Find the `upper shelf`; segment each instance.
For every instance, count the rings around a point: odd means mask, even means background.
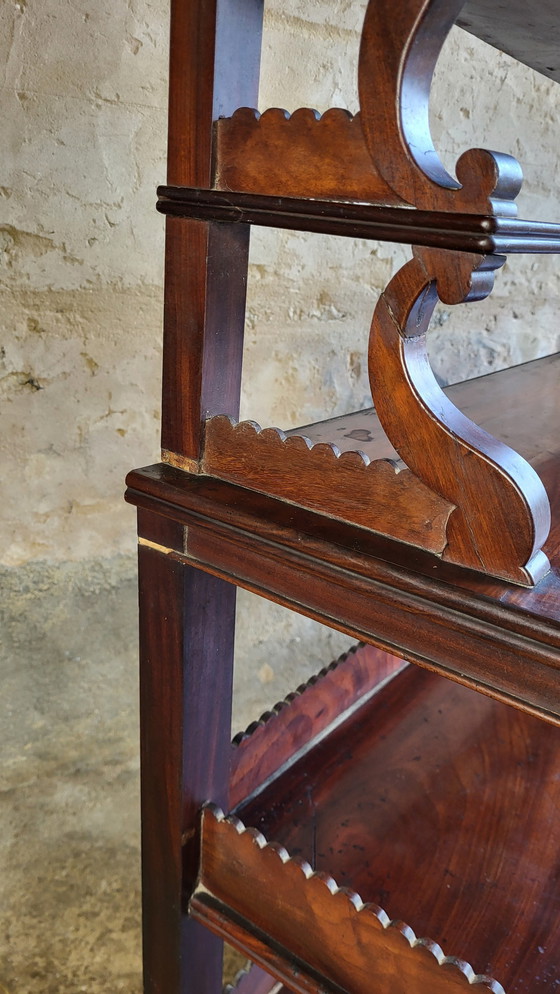
[[[557,0],[511,0],[468,0],[457,20],[458,25],[495,47],[504,51],[519,61],[560,83],[560,23]]]
[[[171,216],[226,223],[247,223],[261,226],[293,229],[488,254],[493,253],[556,253],[560,251],[560,224],[478,214],[418,210],[404,206],[389,207],[371,203],[350,202],[339,200],[284,196],[180,187],[160,186],[158,190],[158,212]]]

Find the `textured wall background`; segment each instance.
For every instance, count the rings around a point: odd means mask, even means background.
[[[124,474],[158,457],[163,221],[154,211],[154,186],[164,178],[168,9],[150,0],[6,0],[0,9],[0,80],[3,114],[0,190],[0,348],[2,499],[0,506],[0,564],[3,570],[2,689],[3,760],[0,799],[3,899],[0,903],[0,986],[11,994],[139,991],[138,929],[134,514],[122,501]],[[368,242],[256,230],[252,247],[243,415],[287,428],[367,403],[366,341],[376,296],[407,252]],[[458,31],[449,39],[438,70],[432,109],[435,140],[449,169],[463,148],[481,144],[517,155],[528,178],[520,213],[543,218],[556,217],[558,99],[552,84]],[[490,301],[438,315],[430,342],[434,368],[450,382],[557,349],[559,336],[555,313],[560,286],[555,260],[526,258],[509,262]],[[267,6],[261,106],[356,107],[355,63],[363,3],[346,0],[275,0]],[[236,726],[245,722],[346,645],[342,637],[242,595]]]

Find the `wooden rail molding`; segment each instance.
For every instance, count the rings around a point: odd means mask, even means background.
[[[354,994],[371,994],[372,988],[386,994],[420,994],[428,989],[433,994],[466,994],[472,984],[480,993],[505,994],[500,983],[487,975],[476,974],[468,962],[444,954],[440,946],[428,938],[418,938],[406,923],[391,919],[383,909],[373,904],[365,904],[355,892],[338,886],[328,874],[315,872],[307,862],[290,857],[284,847],[266,840],[261,833],[210,804],[203,809],[201,869],[198,887],[189,905],[192,916],[228,939],[300,994],[321,989],[350,991]],[[274,935],[274,943],[268,945],[265,937]]]

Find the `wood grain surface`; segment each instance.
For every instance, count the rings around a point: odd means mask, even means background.
[[[149,994],[180,994],[188,976],[196,976],[199,991],[216,992],[221,988],[221,943],[184,914],[184,900],[195,884],[198,862],[198,810],[208,796],[228,798],[235,587],[150,548],[139,547],[141,751],[142,781],[142,867],[144,991]],[[152,537],[170,538],[165,518],[143,515],[143,522]]]
[[[239,394],[249,230],[240,226],[226,229],[198,221],[180,222],[170,217],[166,227],[162,431],[162,450],[181,455],[185,465],[195,465],[199,452],[201,421],[226,402],[229,414],[236,415]],[[230,114],[238,105],[257,101],[263,2],[257,0],[173,0],[171,11],[167,182],[171,184],[210,186],[212,174],[212,121],[220,114]],[[243,60],[235,57],[242,46]]]
[[[369,0],[361,36],[358,75],[361,120],[365,141],[376,169],[400,197],[416,207],[424,209],[471,211],[515,217],[517,210],[514,202],[522,183],[522,171],[513,157],[480,149],[472,149],[462,154],[456,166],[456,179],[445,171],[432,142],[429,119],[429,98],[433,72],[444,41],[463,5],[465,0],[401,0],[397,7],[391,0]]]
[[[338,886],[358,891],[362,900],[382,907],[392,919],[407,921],[416,934],[436,940],[446,954],[468,960],[476,971],[495,977],[508,992],[549,993],[560,979],[560,905],[557,815],[560,798],[560,733],[537,720],[412,667],[397,675],[367,706],[236,814],[318,872],[333,876]],[[329,929],[328,898],[324,899],[326,925],[298,924],[308,937],[316,927]],[[302,908],[306,906],[306,885],[302,875],[300,887],[293,883],[294,902],[299,888]],[[355,956],[351,939],[345,949],[346,962]],[[372,952],[372,975],[378,966]]]
[[[438,554],[446,560],[525,585],[532,585],[549,571],[549,562],[541,550],[550,530],[550,509],[547,495],[535,470],[516,451],[467,418],[443,393],[430,370],[426,334],[433,310],[439,299],[450,305],[484,297],[492,290],[494,271],[504,259],[424,249],[415,249],[415,256],[392,280],[377,302],[371,329],[368,360],[372,393],[379,419],[405,465],[403,470],[383,459],[371,460],[358,444],[341,452],[333,440],[316,441],[299,432],[284,433],[277,429],[263,429],[254,422],[235,423],[226,416],[213,417],[206,423],[202,472],[353,523]]]
[[[506,52],[514,58],[560,83],[560,27],[556,0],[531,0],[530,5],[524,0],[467,0],[457,19],[460,26],[498,49]]]
[[[366,200],[372,203],[395,204],[404,203],[376,171],[364,141],[359,115],[354,116],[340,108],[331,108],[322,115],[308,108],[300,108],[291,115],[279,108],[268,109],[261,115],[249,108],[240,108],[230,117],[216,121],[214,189],[265,194],[269,196]]]
[[[372,533],[234,485],[158,466],[129,474],[128,500],[188,526],[186,556],[182,527],[174,549],[177,555],[348,633],[476,687],[557,721],[560,714],[558,683],[560,640],[560,467],[558,436],[553,427],[558,408],[558,357],[552,357],[451,388],[451,397],[469,413],[506,440],[519,439],[522,452],[537,465],[553,507],[553,524],[546,548],[553,570],[530,591],[452,566],[409,546],[389,541]]]
[[[333,443],[311,443],[301,434],[287,435],[276,428],[262,430],[255,422],[235,423],[227,417],[217,416],[207,421],[205,428],[204,451],[201,468],[205,474],[227,480],[364,527],[442,555],[446,544],[447,523],[455,505],[433,491],[403,465],[385,460],[370,461],[358,448],[341,454]]]
[[[436,381],[429,364],[426,335],[433,310],[439,299],[450,305],[486,297],[493,287],[494,271],[504,259],[417,248],[414,257],[393,278],[378,300],[371,327],[368,363],[373,400],[382,426],[405,463],[431,490],[455,505],[447,525],[444,559],[519,583],[533,584],[549,571],[549,562],[541,550],[550,530],[550,507],[548,497],[536,472],[516,451],[490,435],[453,405]]]
[[[158,190],[157,211],[171,217],[212,221],[237,225],[243,223],[363,238],[371,238],[399,243],[418,244],[462,251],[488,253],[556,253],[560,247],[560,226],[553,222],[533,221],[475,213],[422,210],[334,200],[287,197],[269,197],[263,194],[228,192],[185,186],[160,186]]]
[[[292,859],[279,843],[267,844],[263,836],[233,819],[225,821],[219,811],[209,810],[203,813],[201,872],[200,884],[191,902],[191,915],[251,954],[263,959],[275,974],[297,992],[350,991],[354,994],[370,994],[372,989],[381,994],[459,994],[475,983],[479,990],[503,994],[501,986],[488,976],[475,973],[466,960],[450,956],[426,936],[418,936],[400,919],[391,920],[377,904],[364,904],[353,890],[339,888],[328,872],[313,873],[309,861],[296,857]]]

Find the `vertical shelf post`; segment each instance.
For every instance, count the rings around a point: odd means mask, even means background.
[[[197,881],[199,851],[199,809],[209,797],[228,803],[235,596],[235,586],[194,568],[165,551],[166,532],[181,528],[172,521],[139,511],[140,686],[141,710],[143,939],[145,994],[218,994],[222,985],[222,942],[186,916],[186,904]]]
[[[195,472],[199,458],[203,418],[211,414],[226,412],[236,416],[239,403],[249,235],[248,225],[228,226],[169,218],[166,230],[162,435],[163,460]],[[171,7],[168,173],[169,184],[210,188],[212,184],[212,142],[214,121],[244,104],[257,104],[263,0],[173,0]]]

